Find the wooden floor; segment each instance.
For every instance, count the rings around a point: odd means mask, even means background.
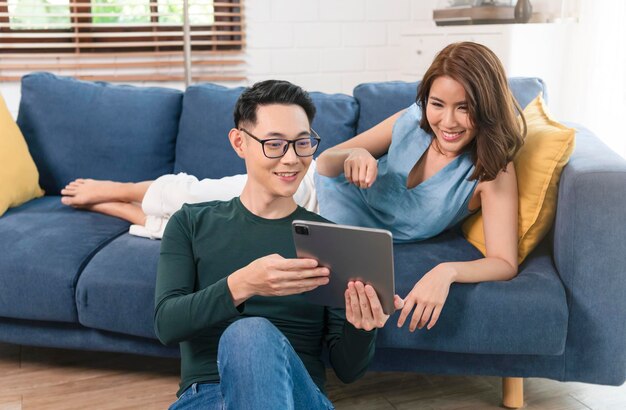
[[[50,349],[0,344],[0,410],[97,409],[165,409],[174,400],[178,382],[178,361],[121,354]],[[329,372],[329,396],[338,409],[355,410],[417,409],[440,410],[499,409],[501,400],[501,379],[493,377],[457,377],[427,376],[410,373],[368,373],[362,380],[350,385],[344,385]],[[607,409],[626,409],[626,386],[616,387],[600,386],[577,383],[562,383],[544,379],[526,379],[525,384],[526,408],[548,410]]]

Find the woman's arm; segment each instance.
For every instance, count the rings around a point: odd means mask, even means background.
[[[516,176],[513,164],[509,162],[506,172],[502,172],[492,181],[480,183],[477,189],[481,199],[487,255],[485,258],[467,262],[445,262],[438,265],[421,278],[405,299],[405,304],[398,321],[398,327],[403,326],[411,311],[415,308],[408,330],[422,329],[428,322],[428,329],[432,328],[437,322],[448,295],[450,286],[453,282],[472,283],[512,279],[517,275],[518,267],[517,259],[518,199]]]
[[[518,274],[518,196],[516,174],[512,161],[508,164],[506,172],[500,172],[495,180],[481,183],[478,188],[481,200],[486,250],[486,257],[475,261],[467,262],[454,262],[446,263],[453,273],[453,282],[472,283],[497,280],[510,280]]]
[[[317,158],[317,172],[321,175],[329,177],[335,177],[344,172],[344,163],[348,156],[355,151],[363,151],[376,159],[385,154],[388,150],[391,143],[393,126],[398,118],[404,111],[404,110],[395,114],[368,130],[344,142],[326,150]]]

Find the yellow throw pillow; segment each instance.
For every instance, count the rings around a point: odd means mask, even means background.
[[[32,199],[40,197],[44,194],[39,185],[39,174],[23,136],[8,110],[4,100],[0,94],[0,217],[4,214],[8,208],[18,206]]]
[[[543,238],[549,230],[555,217],[559,181],[562,170],[567,163],[574,147],[575,130],[559,123],[552,118],[540,93],[523,111],[527,124],[527,133],[524,144],[514,159],[519,194],[518,247],[519,264],[521,263]],[[482,214],[478,212],[463,223],[462,229],[468,241],[486,255]]]

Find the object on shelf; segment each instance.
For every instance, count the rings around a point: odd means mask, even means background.
[[[515,6],[514,15],[516,23],[527,23],[530,19],[532,15],[532,6],[529,0],[518,0]]]
[[[448,0],[440,3],[444,7],[439,7],[433,11],[433,19],[438,26],[453,25],[497,24],[515,23],[515,8],[512,0]]]

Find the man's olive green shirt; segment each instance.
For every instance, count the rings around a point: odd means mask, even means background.
[[[325,370],[321,357],[323,344],[327,344],[330,362],[339,378],[345,382],[354,381],[364,373],[374,353],[375,331],[368,332],[354,328],[345,318],[345,310],[309,304],[302,295],[275,297],[254,296],[236,308],[227,283],[227,276],[257,259],[272,254],[278,254],[285,258],[295,258],[296,254],[291,232],[291,222],[296,219],[325,221],[322,217],[299,207],[289,216],[279,219],[266,219],[256,216],[245,208],[238,197],[228,202],[218,201],[184,206],[170,218],[162,239],[156,286],[155,330],[158,337],[164,344],[180,343],[181,357],[181,381],[178,395],[195,382],[219,382],[217,363],[217,351],[219,339],[224,330],[237,319],[248,317],[264,317],[271,321],[288,339],[318,387],[324,392]]]

